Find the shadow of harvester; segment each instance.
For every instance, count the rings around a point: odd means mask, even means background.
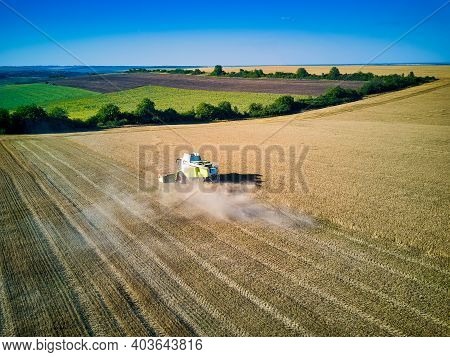
[[[243,174],[233,173],[229,173],[227,174],[219,174],[219,182],[222,183],[248,184],[253,184],[258,187],[261,186],[262,182],[262,176],[259,174]]]

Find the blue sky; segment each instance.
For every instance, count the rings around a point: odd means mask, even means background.
[[[6,3],[64,47],[71,51],[82,62],[89,65],[210,65],[219,63],[225,65],[273,64],[313,64],[366,63],[444,3],[445,1],[353,1],[226,1],[222,2],[200,1],[171,1],[154,3],[150,1],[97,1],[93,0],[65,1],[42,0],[36,1],[0,0],[0,65],[77,65],[82,64],[57,46],[2,4]],[[450,5],[448,5],[376,59],[374,63],[417,63],[450,62]]]

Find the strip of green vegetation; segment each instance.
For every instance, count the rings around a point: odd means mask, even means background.
[[[24,105],[35,104],[43,106],[55,101],[72,99],[76,99],[100,95],[98,93],[82,89],[77,88],[40,83],[36,83],[32,84],[8,85],[0,86],[0,108],[13,109]]]
[[[96,113],[103,105],[111,103],[116,105],[123,111],[132,111],[144,98],[148,98],[154,102],[158,108],[163,109],[171,108],[179,112],[189,111],[200,103],[205,102],[216,105],[223,101],[228,101],[232,103],[241,110],[247,109],[251,103],[258,103],[265,105],[272,103],[276,99],[282,95],[277,94],[234,92],[226,92],[199,90],[193,90],[154,86],[146,86],[128,90],[98,95],[94,97],[88,97],[75,100],[56,101],[44,107],[48,109],[59,107],[63,108],[72,118],[87,119]],[[298,96],[295,98],[302,98],[302,96]]]
[[[31,105],[20,107],[11,114],[6,109],[0,109],[0,133],[8,134],[44,132],[50,132],[79,129],[112,128],[130,124],[138,125],[143,124],[162,124],[188,122],[195,123],[207,122],[216,120],[233,119],[242,119],[246,117],[254,117],[280,115],[298,112],[303,110],[319,108],[357,100],[362,97],[360,93],[354,90],[337,87],[327,90],[325,94],[315,98],[301,98],[295,99],[291,96],[280,96],[271,103],[266,105],[255,103],[249,105],[248,110],[241,112],[238,107],[232,107],[231,103],[226,101],[221,102],[217,105],[202,102],[187,112],[180,113],[172,108],[164,109],[156,109],[155,103],[148,98],[144,98],[133,111],[123,112],[117,105],[110,103],[102,106],[96,114],[84,121],[77,119],[71,121],[65,110],[57,107],[47,111],[35,105]]]

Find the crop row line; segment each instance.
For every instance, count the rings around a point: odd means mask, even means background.
[[[130,211],[132,215],[145,222],[150,224],[153,228],[196,261],[200,265],[214,276],[225,283],[226,285],[235,290],[240,294],[249,300],[261,309],[265,311],[291,328],[305,335],[310,334],[294,321],[280,313],[277,309],[262,299],[256,296],[221,272],[213,265],[203,260],[191,249],[186,246],[171,235],[167,233],[160,228],[155,226],[144,217],[140,215]],[[110,197],[115,201],[126,208],[127,206],[125,202],[113,195],[111,195],[81,172],[66,162],[63,161],[47,151],[47,153],[55,159],[68,167],[101,192]],[[41,148],[41,150],[46,151],[46,150]],[[124,229],[121,226],[120,229]]]
[[[403,254],[385,249],[374,244],[340,232],[339,233],[336,229],[334,233],[338,234],[348,241],[358,244],[377,251],[386,255],[392,256],[398,259],[412,264],[416,264],[421,266],[427,269],[433,270],[440,273],[448,276],[450,273],[449,271],[442,268],[433,264],[411,257],[406,256]],[[126,175],[136,180],[140,180],[136,175],[120,166],[108,159],[108,164],[112,166]],[[116,178],[117,179],[134,190],[137,188],[120,179]],[[90,151],[86,150],[82,150],[84,154],[85,154],[91,157],[94,157]],[[77,144],[69,144],[75,146],[79,151],[82,148]],[[429,282],[421,282],[428,286]]]
[[[150,254],[150,258],[155,261],[168,276],[173,279],[183,288],[202,306],[214,317],[220,320],[228,329],[233,334],[239,336],[245,336],[247,333],[226,320],[225,316],[220,313],[203,298],[199,295],[182,280],[173,270],[163,263],[161,259],[153,252],[147,252]],[[133,236],[136,242],[139,241],[138,237],[132,232],[122,227],[115,225],[117,229],[128,236]],[[68,184],[72,185],[68,179],[56,168],[52,166],[52,170],[65,180]],[[100,211],[106,217],[110,216],[107,212],[101,209],[98,205],[96,209]],[[83,194],[84,193],[78,192],[78,194],[83,196],[87,200],[90,199]],[[143,251],[146,247],[141,245],[139,251]],[[170,295],[166,296],[167,300],[171,299]],[[74,168],[70,169],[74,171]],[[41,147],[40,149],[44,151]],[[136,259],[135,255],[134,259]]]
[[[312,292],[319,295],[328,301],[338,305],[342,308],[355,314],[359,316],[364,319],[376,324],[378,326],[392,334],[397,335],[402,334],[400,331],[395,329],[364,312],[339,300],[333,296],[326,293],[322,291],[316,287],[309,286],[305,281],[298,281],[298,278],[296,282],[302,286],[302,287],[306,288]],[[151,224],[146,217],[143,217],[139,214],[134,214],[137,216]],[[252,255],[252,258],[258,261],[264,265],[268,265],[264,262],[260,261]],[[274,270],[280,272],[280,269],[276,270],[273,265],[268,267]],[[166,232],[162,231],[161,234],[167,234]],[[290,276],[290,277],[292,281],[292,276]],[[160,229],[158,228],[155,227],[155,229]]]

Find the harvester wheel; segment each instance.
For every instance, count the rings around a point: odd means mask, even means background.
[[[184,184],[186,183],[187,179],[184,173],[180,171],[178,172],[177,173],[176,182]]]

